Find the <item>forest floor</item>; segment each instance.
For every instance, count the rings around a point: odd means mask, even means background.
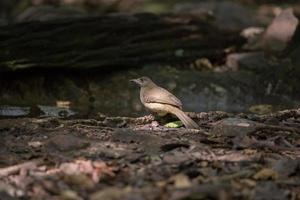
[[[108,117],[100,115],[92,119],[25,118],[5,119],[0,119],[0,189],[1,199],[16,199],[20,197],[24,199],[66,199],[70,200],[89,199],[93,200],[140,199],[150,200],[159,199],[165,200],[198,199],[300,199],[300,109],[296,110],[288,110],[266,115],[234,114],[221,112],[195,113],[189,113],[201,127],[201,130],[191,130],[183,128],[168,128],[157,123],[151,115],[139,118],[115,117]]]

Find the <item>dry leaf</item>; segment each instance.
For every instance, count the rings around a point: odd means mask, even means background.
[[[171,177],[170,180],[170,181],[174,183],[174,187],[179,189],[186,188],[190,187],[191,186],[191,182],[189,178],[186,175],[182,174],[178,174],[176,175]]]
[[[269,168],[265,168],[261,170],[254,175],[254,179],[261,180],[265,180],[272,179],[274,180],[278,178],[278,173],[274,170]]]

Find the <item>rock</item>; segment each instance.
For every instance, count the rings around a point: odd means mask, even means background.
[[[203,13],[208,13],[209,10],[215,18],[215,25],[221,29],[228,30],[242,30],[242,29],[256,24],[254,17],[250,10],[242,5],[236,2],[226,1],[202,1],[195,3],[188,3],[184,4],[182,3],[176,5],[173,10],[178,13],[190,13],[190,14],[203,16]]]
[[[292,8],[290,8],[283,10],[277,17],[276,16],[270,25],[269,25],[264,34],[262,40],[263,38],[263,49],[268,52],[280,52],[284,50],[289,42],[293,36],[295,32],[299,22],[299,20],[294,16]]]
[[[242,47],[247,50],[252,50],[252,51],[256,50],[261,50],[262,48],[262,43],[261,38],[265,30],[264,28],[260,27],[250,27],[245,29],[241,32],[241,36],[247,39],[247,43]]]
[[[231,69],[235,71],[240,70],[251,70],[267,68],[270,66],[264,56],[264,53],[262,52],[249,52],[245,53],[237,53],[229,54],[226,59],[226,66]]]
[[[52,149],[52,148],[59,151],[72,151],[88,147],[89,146],[89,142],[86,141],[77,137],[70,135],[56,135],[58,136],[54,136],[47,144],[47,147]]]
[[[77,113],[73,111],[69,108],[65,108],[56,106],[47,106],[39,105],[37,106],[42,112],[41,117],[69,117],[76,114]]]
[[[252,196],[253,197],[249,199],[264,200],[268,199],[277,200],[285,200],[290,199],[287,197],[287,193],[283,190],[279,188],[278,187],[274,182],[261,182],[263,183],[258,183],[253,192]]]
[[[292,175],[295,174],[300,167],[300,159],[292,160],[294,159],[285,158],[283,158],[277,161],[273,164],[273,169],[278,172],[279,176],[282,177],[287,177]]]
[[[256,122],[250,120],[237,118],[227,118],[220,121],[216,122],[212,128],[211,132],[214,134],[218,135],[233,136],[240,136],[240,135],[244,136],[256,130],[257,126]]]
[[[188,161],[189,160],[190,160],[189,156],[186,156],[188,155],[184,153],[179,151],[174,150],[174,151],[169,152],[165,154],[163,158],[163,162],[166,164],[180,164]]]
[[[29,115],[30,111],[30,107],[22,107],[12,106],[8,106],[2,105],[4,106],[0,106],[0,116],[11,117],[20,117]]]

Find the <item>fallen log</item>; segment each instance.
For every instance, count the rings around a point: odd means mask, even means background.
[[[200,58],[205,57],[213,60],[224,55],[224,49],[236,45],[240,45],[245,41],[236,33],[221,31],[204,21],[190,16],[180,16],[170,15],[158,16],[153,14],[141,13],[142,14],[124,15],[110,15],[98,17],[89,17],[69,19],[64,19],[40,22],[35,21],[15,24],[0,27],[0,71],[8,71],[20,69],[36,67],[41,68],[62,68],[73,69],[100,68],[100,69],[112,67],[132,67],[150,64],[175,64],[190,63]]]

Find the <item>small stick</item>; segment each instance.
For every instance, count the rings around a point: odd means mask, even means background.
[[[32,161],[29,161],[24,163],[11,166],[3,168],[0,168],[0,178],[2,178],[8,176],[12,174],[16,174],[18,172],[22,169],[28,169],[37,167],[37,165],[41,164],[41,160],[36,160]]]

